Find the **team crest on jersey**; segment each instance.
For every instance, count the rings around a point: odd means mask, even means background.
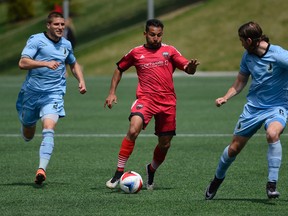
[[[163,52],[162,54],[165,59],[168,59],[169,57],[169,53],[167,52]]]
[[[67,48],[63,47],[61,47],[63,53],[66,58],[68,56],[68,52]]]
[[[273,71],[273,67],[272,63],[269,63],[268,67],[267,65],[267,71],[268,73],[272,73]]]
[[[139,110],[143,108],[143,104],[137,104],[136,109]]]

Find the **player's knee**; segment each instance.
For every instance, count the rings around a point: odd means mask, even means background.
[[[28,127],[22,126],[21,130],[23,139],[27,142],[31,141],[34,137],[36,128],[36,126]]]
[[[163,139],[165,140],[160,140],[158,145],[160,149],[167,150],[170,148],[171,144],[170,140],[167,140]]]
[[[22,133],[22,137],[26,143],[27,142],[28,142],[32,140],[34,136],[35,135],[31,136],[27,136],[27,137],[23,134]]]
[[[140,132],[141,131],[134,129],[136,128],[131,127],[129,130],[129,131],[127,135],[131,141],[132,139],[134,142],[137,138]]]
[[[238,148],[238,147],[234,145],[230,145],[228,149],[228,155],[231,159],[231,157],[235,157],[240,153],[241,149],[242,148]]]
[[[266,138],[268,143],[273,143],[279,140],[279,133],[277,131],[273,130],[267,130],[266,133]]]

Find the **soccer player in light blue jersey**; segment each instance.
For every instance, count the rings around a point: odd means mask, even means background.
[[[232,141],[224,150],[219,161],[214,178],[208,186],[205,193],[205,199],[209,200],[213,198],[224,179],[227,171],[229,167],[244,147],[248,141],[263,125],[266,132],[266,137],[268,145],[267,157],[268,165],[268,179],[266,187],[266,191],[268,198],[277,198],[281,195],[276,189],[282,156],[282,149],[280,140],[280,136],[285,127],[287,118],[288,102],[288,51],[279,46],[270,44],[267,36],[263,35],[261,27],[256,22],[249,22],[244,24],[239,28],[238,33],[241,42],[246,51],[243,54],[240,66],[240,71],[234,83],[224,96],[216,99],[215,104],[219,107],[224,104],[231,98],[241,92],[248,82],[250,76],[252,80],[247,97],[247,101],[235,127]]]
[[[51,12],[47,18],[47,31],[42,33],[31,35],[21,54],[21,58],[19,62],[20,69],[29,71],[19,93],[16,106],[20,121],[22,125],[21,128],[22,135],[25,141],[30,141],[34,136],[37,122],[40,118],[42,122],[42,135],[43,137],[40,148],[39,153],[40,158],[39,167],[36,173],[35,183],[41,185],[46,178],[46,170],[53,151],[54,143],[54,130],[57,123],[58,119],[65,116],[64,103],[64,96],[66,92],[66,77],[65,79],[66,68],[65,64],[69,64],[73,74],[79,83],[78,87],[81,94],[86,93],[86,87],[82,71],[73,53],[71,43],[63,37],[65,25],[63,15],[57,12]]]

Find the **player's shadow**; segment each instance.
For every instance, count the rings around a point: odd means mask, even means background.
[[[219,200],[220,201],[234,201],[245,202],[249,202],[261,204],[270,205],[276,205],[278,201],[279,202],[288,202],[288,200],[286,199],[284,200],[280,198],[281,199],[261,199],[245,198],[239,198],[223,199],[219,198],[221,199],[214,199],[213,201]]]
[[[21,186],[26,187],[32,187],[36,189],[39,189],[44,188],[50,184],[46,183],[41,184],[43,185],[38,185],[32,182],[13,182],[15,183],[1,184],[0,185],[1,186],[17,187]],[[56,185],[68,185],[64,183],[54,182],[55,183],[50,183],[51,186],[51,184]]]
[[[89,189],[94,190],[103,190],[107,191],[104,193],[120,193],[127,194],[125,193],[119,188],[111,189],[104,187],[94,187]],[[143,188],[142,188],[140,192],[143,191],[151,192],[156,191],[168,190],[172,190],[176,188],[168,187],[158,187],[153,190],[149,190],[151,191],[147,190],[147,188],[145,187]]]
[[[27,183],[23,182],[13,182],[15,183],[4,184],[0,184],[1,186],[5,186],[16,187],[21,186],[25,187],[27,186],[32,187],[37,189],[40,188],[44,188],[46,184],[46,183],[41,185],[37,185],[37,184],[31,182]]]

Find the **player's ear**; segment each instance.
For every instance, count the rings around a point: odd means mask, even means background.
[[[246,41],[247,44],[250,45],[252,44],[253,40],[251,38],[247,38]]]

